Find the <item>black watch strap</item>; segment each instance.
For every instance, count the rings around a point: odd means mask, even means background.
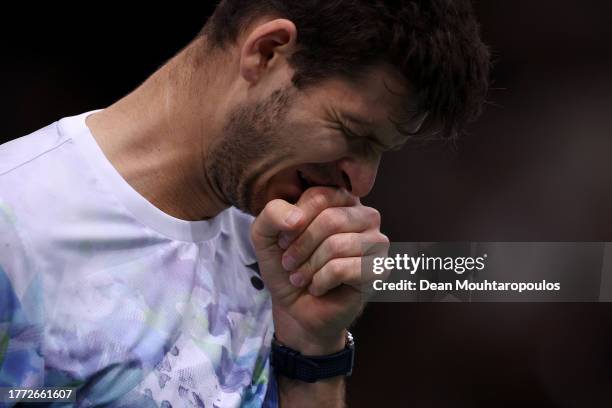
[[[274,337],[272,344],[270,361],[271,365],[274,369],[275,373],[291,379],[295,379],[311,383],[319,380],[343,375],[347,376],[351,375],[354,362],[354,343],[352,335],[347,330],[347,339],[345,348],[337,353],[323,356],[304,356],[299,352],[288,347],[280,343]]]

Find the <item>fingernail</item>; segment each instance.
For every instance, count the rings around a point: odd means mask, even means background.
[[[299,287],[303,286],[304,282],[304,278],[302,274],[298,272],[290,275],[289,279],[292,284],[297,287]]]
[[[290,255],[283,255],[282,260],[282,266],[283,266],[285,270],[290,271],[294,269],[296,265],[296,260]]]
[[[279,239],[278,243],[279,247],[283,249],[287,249],[289,247],[290,241],[288,234],[284,233],[282,233],[279,235]]]
[[[295,208],[290,211],[290,212],[285,220],[285,222],[288,226],[292,227],[293,226],[299,222],[302,216],[302,212],[299,208]]]

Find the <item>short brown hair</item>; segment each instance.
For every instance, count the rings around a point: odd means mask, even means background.
[[[442,137],[454,136],[462,130],[466,124],[479,116],[487,93],[490,58],[488,49],[480,39],[479,29],[470,0],[371,0],[222,0],[201,33],[213,47],[221,47],[236,40],[242,30],[259,17],[270,15],[291,20],[298,29],[297,50],[289,60],[296,71],[293,82],[298,89],[334,76],[355,80],[369,68],[381,63],[390,63],[407,79],[416,93],[418,106],[410,112],[420,115],[427,112],[431,121],[442,125]]]

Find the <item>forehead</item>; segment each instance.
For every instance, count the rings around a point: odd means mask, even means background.
[[[379,125],[390,119],[399,121],[406,117],[409,111],[416,110],[417,102],[408,83],[399,73],[389,66],[378,66],[368,70],[357,79],[350,80],[337,78],[327,80],[319,85],[318,100],[326,107],[346,116],[357,118],[371,125]]]

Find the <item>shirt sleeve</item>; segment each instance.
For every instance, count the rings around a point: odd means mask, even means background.
[[[36,274],[31,265],[33,261],[27,256],[25,243],[18,233],[18,226],[8,206],[0,198],[0,387],[39,387],[44,385],[44,363],[41,352],[42,336],[42,310],[40,278]]]

